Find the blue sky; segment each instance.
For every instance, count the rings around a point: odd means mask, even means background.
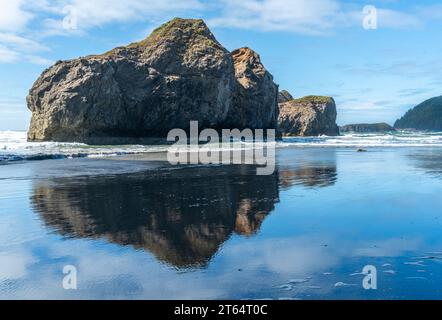
[[[326,0],[226,0],[211,1],[203,0],[53,0],[0,0],[0,130],[27,130],[30,116],[25,100],[28,90],[42,71],[56,61],[106,51],[114,47],[143,39],[158,25],[174,17],[203,18],[221,43],[229,50],[248,46],[259,52],[264,63],[282,89],[287,89],[296,97],[312,94],[333,96],[338,104],[338,124],[385,121],[392,123],[407,110],[425,99],[442,94],[442,2],[433,0],[413,1],[387,0],[362,1]],[[368,30],[363,28],[363,7],[371,5],[377,9],[377,29]]]

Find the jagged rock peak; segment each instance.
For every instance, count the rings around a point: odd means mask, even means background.
[[[260,129],[276,128],[277,124],[278,110],[277,100],[278,86],[273,82],[273,77],[266,69],[263,64],[259,55],[247,46],[233,51],[231,54],[234,62],[235,74],[237,85],[233,106],[229,112],[227,122],[230,127]]]
[[[286,90],[283,90],[278,93],[278,103],[284,103],[294,99],[292,95]]]

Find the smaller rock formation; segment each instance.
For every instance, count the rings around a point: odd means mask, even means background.
[[[425,101],[414,108],[410,110],[400,119],[396,121],[395,126],[396,129],[410,129],[430,131],[442,131],[442,96],[438,96]]]
[[[292,95],[287,91],[285,90],[283,90],[278,93],[278,103],[284,103],[294,99]]]
[[[388,132],[395,131],[395,129],[391,126],[386,123],[376,123],[374,124],[353,124],[342,126],[338,129],[340,129],[340,133],[347,133],[351,132],[358,133],[373,133]]]
[[[330,97],[316,96],[309,96],[299,99],[294,99],[279,105],[280,111],[279,110],[278,129],[280,134],[284,136],[316,136],[323,135],[334,136],[339,135],[339,129],[336,123],[336,119],[337,115],[336,106],[334,99]]]

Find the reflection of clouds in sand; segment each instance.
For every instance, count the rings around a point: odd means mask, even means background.
[[[271,288],[277,283],[299,275],[335,265],[338,261],[326,253],[323,248],[314,248],[313,244],[307,246],[309,239],[286,240],[277,241],[258,241],[251,245],[239,243],[227,246],[221,253],[220,268],[197,272],[191,270],[184,272],[161,264],[152,256],[141,251],[136,253],[129,249],[122,249],[117,247],[113,250],[99,251],[91,241],[72,241],[47,248],[46,254],[49,261],[42,261],[26,273],[26,262],[36,260],[28,253],[9,261],[21,263],[19,268],[15,267],[16,273],[7,273],[9,269],[1,268],[4,275],[11,280],[19,280],[15,284],[14,296],[28,299],[103,298],[120,299],[124,298],[177,299],[211,299],[231,297],[245,289],[243,293],[259,291],[263,288]],[[78,269],[78,291],[64,291],[61,286],[62,269],[65,264],[74,264]],[[266,279],[261,276],[261,268],[270,273],[276,275]],[[238,288],[238,283],[249,282],[248,288]],[[238,261],[242,261],[243,272],[238,271]],[[32,277],[33,271],[39,277]],[[287,245],[292,249],[287,252]]]
[[[264,239],[258,237],[240,241],[241,237],[236,236],[229,240],[207,268],[203,270],[198,269],[180,270],[161,263],[152,255],[141,250],[136,251],[129,247],[123,248],[117,245],[109,245],[99,241],[71,240],[44,248],[46,259],[38,259],[25,251],[9,260],[10,256],[3,257],[0,269],[2,275],[9,279],[15,287],[12,298],[41,299],[47,298],[56,299],[74,298],[79,299],[121,299],[125,298],[162,299],[216,299],[241,297],[260,298],[301,297],[307,294],[326,295],[337,290],[360,290],[360,286],[348,287],[335,287],[334,284],[340,282],[348,283],[352,281],[350,273],[342,269],[349,259],[372,258],[401,256],[408,249],[416,251],[422,250],[420,241],[416,240],[386,239],[375,241],[377,247],[369,251],[364,241],[357,242],[312,234],[294,238]],[[65,264],[75,265],[78,269],[78,291],[68,291],[61,289],[62,269]],[[305,282],[292,284],[286,291],[281,287],[295,279],[309,279]],[[11,293],[0,290],[0,297],[11,297]],[[9,267],[5,269],[3,261],[10,260]],[[323,275],[329,272],[333,269],[333,275]],[[321,246],[325,242],[329,243],[327,247]]]
[[[37,260],[24,250],[18,250],[14,252],[4,253],[0,253],[0,280],[4,280],[6,279],[10,280],[19,279],[25,277],[27,274],[28,267]]]
[[[442,150],[438,149],[432,149],[431,151],[419,152],[414,152],[408,155],[409,159],[411,160],[412,164],[415,168],[421,169],[428,174],[432,175],[436,177],[442,177]]]
[[[18,179],[10,183],[5,182],[3,177],[0,177],[0,218],[0,252],[4,251],[2,247],[10,248],[15,246],[19,246],[24,243],[34,241],[41,237],[40,222],[35,218],[35,214],[30,208],[23,208],[23,204],[27,203],[27,191],[31,186],[29,181]]]
[[[235,264],[242,260],[245,251],[248,255],[247,261],[242,262],[249,268],[261,269],[282,275],[306,275],[320,271],[334,266],[339,262],[339,258],[329,249],[319,244],[325,242],[323,237],[319,238],[304,236],[299,238],[289,239],[271,239],[255,242],[249,242],[240,244],[226,249],[223,253],[229,256],[229,261],[233,261]]]
[[[6,246],[10,248],[17,246],[21,246],[26,243],[30,243],[34,241],[38,241],[42,236],[41,230],[38,226],[39,223],[37,219],[31,220],[31,223],[23,225],[22,221],[28,221],[27,216],[25,219],[22,214],[18,213],[12,219],[12,216],[10,220],[8,214],[2,216],[1,218],[4,223],[0,223],[0,253],[2,250],[2,246]],[[11,212],[11,216],[13,215]]]
[[[0,291],[0,298],[45,299],[118,299],[143,298],[158,299],[215,298],[222,295],[222,291],[215,282],[209,281],[205,277],[192,272],[177,274],[177,270],[160,264],[152,257],[142,252],[136,254],[131,250],[111,250],[101,251],[89,241],[74,241],[46,249],[47,259],[39,264],[32,267],[15,279],[10,278],[8,285],[14,287],[14,292]],[[67,264],[72,264],[78,268],[78,290],[66,290],[62,289],[63,267]],[[33,272],[39,276],[32,276]]]
[[[302,238],[298,239],[283,239],[279,241],[266,240],[260,241],[243,242],[226,246],[220,254],[219,263],[222,267],[215,270],[210,268],[203,272],[187,271],[178,273],[176,269],[159,264],[153,257],[142,253],[134,254],[129,249],[127,254],[116,251],[114,254],[107,252],[97,252],[89,243],[81,241],[76,251],[81,253],[80,257],[69,253],[70,249],[65,246],[59,246],[52,248],[50,255],[56,257],[63,256],[77,266],[79,271],[79,291],[73,294],[83,297],[100,298],[138,298],[211,299],[233,297],[241,291],[245,294],[259,291],[266,288],[272,291],[275,284],[294,278],[295,276],[314,273],[337,265],[339,260],[326,252],[325,248],[315,245],[312,239]],[[238,283],[248,283],[248,288],[238,288]],[[272,274],[270,278],[261,277],[262,272]],[[70,293],[59,292],[63,297]],[[242,272],[238,271],[238,266],[242,268]]]

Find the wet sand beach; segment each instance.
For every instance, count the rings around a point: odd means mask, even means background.
[[[0,166],[0,213],[0,298],[26,298],[159,299],[163,298],[182,299],[283,299],[370,299],[441,298],[442,242],[441,232],[442,150],[438,148],[371,148],[363,154],[351,148],[287,148],[277,148],[277,170],[270,176],[257,176],[254,166],[243,165],[217,166],[171,166],[156,154],[151,157],[136,155],[96,159],[90,158],[32,161]],[[62,288],[63,268],[66,264],[78,267],[78,289],[69,291]],[[364,290],[362,270],[368,264],[377,268],[378,290]]]

